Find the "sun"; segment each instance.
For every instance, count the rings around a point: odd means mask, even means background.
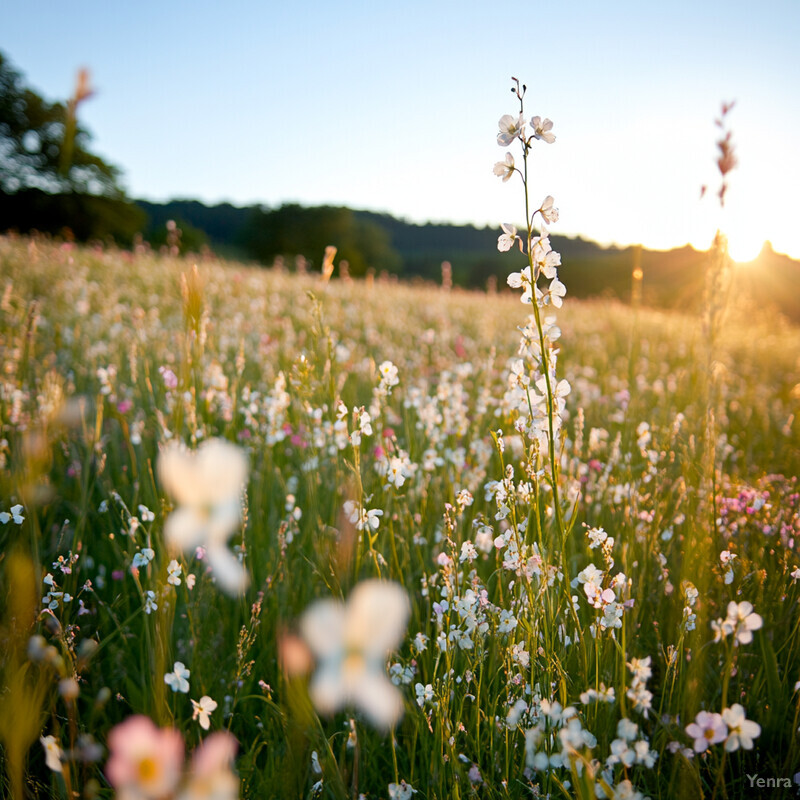
[[[741,263],[750,262],[757,258],[761,252],[766,238],[755,233],[746,226],[742,226],[734,230],[727,231],[729,253],[733,261]]]

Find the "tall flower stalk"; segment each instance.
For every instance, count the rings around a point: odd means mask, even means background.
[[[522,167],[517,166],[511,153],[506,153],[504,160],[495,164],[494,172],[506,182],[516,174],[521,178],[524,196],[526,224],[525,236],[520,238],[514,225],[503,224],[503,233],[497,241],[500,252],[511,250],[516,244],[527,257],[528,266],[519,272],[511,273],[507,280],[509,287],[523,289],[521,302],[532,305],[533,312],[529,320],[534,323],[534,330],[530,330],[530,323],[523,332],[519,353],[525,356],[532,368],[533,378],[522,368],[515,372],[518,383],[524,390],[529,422],[518,422],[518,428],[547,452],[549,467],[548,479],[553,493],[554,520],[563,553],[567,531],[562,513],[559,492],[559,467],[556,441],[560,428],[564,399],[571,389],[567,381],[556,381],[557,354],[552,344],[560,333],[552,316],[544,316],[548,307],[560,308],[567,288],[558,279],[557,268],[561,263],[561,255],[551,249],[547,226],[557,221],[560,215],[550,195],[531,213],[528,159],[535,142],[554,143],[551,119],[535,116],[525,123],[524,104],[525,87],[514,77],[512,91],[519,101],[519,116],[505,115],[499,121],[498,145],[508,148],[518,142],[522,151]],[[531,396],[531,382],[542,394]],[[549,281],[545,289],[540,287],[540,281]]]

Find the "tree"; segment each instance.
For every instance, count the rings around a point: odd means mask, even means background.
[[[25,230],[35,229],[55,233],[67,226],[81,239],[80,231],[90,231],[93,236],[116,235],[128,240],[143,222],[143,216],[127,200],[119,183],[120,171],[89,150],[90,134],[77,123],[77,107],[91,95],[86,72],[80,74],[75,93],[67,104],[48,102],[25,84],[21,75],[0,51],[0,201],[3,207],[13,208],[13,226]],[[95,214],[95,220],[84,219],[85,214]],[[9,226],[12,220],[5,218],[4,225]]]
[[[277,256],[291,257],[302,254],[316,267],[320,266],[327,245],[337,246],[339,261],[347,260],[351,276],[364,275],[370,266],[378,270],[396,271],[401,265],[400,257],[391,246],[387,232],[374,222],[358,218],[349,208],[327,206],[307,208],[294,204],[288,204],[271,211],[255,208],[240,235],[241,244],[251,256],[265,263],[270,263]]]

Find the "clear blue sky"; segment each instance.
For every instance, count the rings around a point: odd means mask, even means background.
[[[206,202],[338,204],[389,212],[412,221],[447,221],[496,225],[524,218],[518,184],[502,184],[491,169],[504,152],[495,142],[498,118],[517,109],[509,87],[511,74],[527,83],[526,113],[551,117],[558,141],[535,150],[533,203],[552,193],[562,214],[554,232],[585,235],[598,241],[666,248],[690,242],[706,248],[719,224],[729,233],[735,257],[752,256],[767,237],[778,250],[800,257],[798,134],[800,130],[800,1],[764,0],[759,4],[737,0],[495,3],[459,0],[249,2],[194,0],[120,2],[3,0],[0,46],[33,87],[52,100],[70,95],[78,67],[89,67],[97,94],[80,107],[81,122],[93,133],[95,149],[122,169],[129,194],[146,199],[195,198]],[[714,118],[723,100],[738,101],[730,118],[741,166],[732,175],[727,211],[721,219],[711,200],[699,201],[699,185],[716,186]]]

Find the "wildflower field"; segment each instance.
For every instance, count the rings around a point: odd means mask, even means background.
[[[332,251],[322,275],[0,237],[0,589],[0,797],[235,798],[661,798],[794,796],[800,717],[800,433],[800,329],[734,301],[725,309],[713,294],[700,314],[663,313],[607,301],[569,301],[545,232],[557,219],[552,198],[528,208],[527,149],[553,140],[550,120],[501,118],[499,144],[523,146],[523,163],[509,155],[494,168],[500,179],[523,179],[528,231],[505,226],[498,246],[509,251],[509,286],[497,294],[331,277]],[[720,239],[708,263],[725,258]]]

